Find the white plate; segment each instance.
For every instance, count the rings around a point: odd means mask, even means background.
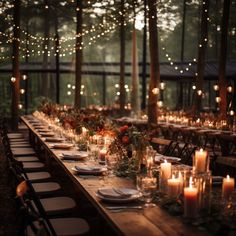
[[[54,133],[51,133],[47,132],[49,133],[45,132],[45,133],[40,132],[40,135],[43,137],[53,137],[54,135]]]
[[[62,143],[60,144],[55,144],[51,145],[52,148],[59,149],[69,149],[74,146],[71,144],[66,144]]]
[[[106,170],[107,172],[107,168],[98,166],[91,167],[81,166],[80,169],[75,168],[77,167],[72,167],[72,170],[76,172],[78,174],[96,175],[99,175],[105,172]]]
[[[60,142],[64,141],[64,139],[55,137],[49,137],[45,138],[45,141],[48,142]]]
[[[60,157],[62,157],[62,159],[67,160],[80,160],[85,158],[88,157],[88,153],[86,152],[74,152],[76,153],[70,152],[66,152],[68,153],[62,153],[61,152]]]
[[[136,189],[124,188],[120,188],[118,189],[126,194],[127,194],[127,198],[126,196],[119,197],[119,195],[117,196],[114,195],[109,197],[109,195],[103,195],[99,192],[103,191],[110,190],[110,188],[102,188],[104,189],[99,189],[96,194],[98,198],[99,198],[104,201],[112,202],[117,203],[125,203],[134,201],[140,198],[141,197],[141,193],[137,190]]]

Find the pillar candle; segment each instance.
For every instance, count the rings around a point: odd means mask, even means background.
[[[105,162],[106,158],[107,150],[106,149],[102,149],[101,151],[100,149],[99,155],[100,161],[101,161]]]
[[[175,178],[174,176],[174,174],[170,180],[169,178],[167,182],[168,184],[168,195],[171,197],[177,197],[179,195],[180,191],[180,180],[179,178]]]
[[[195,157],[194,167],[196,172],[198,173],[202,173],[207,171],[208,170],[207,157],[207,151],[205,151],[202,149],[201,148],[198,152],[198,149],[195,153],[195,155],[194,159]]]
[[[222,190],[222,197],[226,199],[229,199],[234,190],[235,182],[234,178],[230,178],[230,177],[228,174],[227,177],[223,179]]]
[[[160,164],[161,172],[161,178],[164,180],[166,180],[170,178],[171,176],[171,163],[168,163],[165,159],[164,163],[162,163]]]
[[[197,188],[192,186],[192,177],[190,177],[189,186],[184,188],[184,216],[190,218],[195,218],[197,216],[198,212],[198,192]]]

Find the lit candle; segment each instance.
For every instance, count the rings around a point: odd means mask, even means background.
[[[192,184],[192,177],[190,177],[189,183],[189,187],[185,187],[184,190],[184,215],[185,217],[194,218],[197,216],[198,210],[198,192],[197,188],[193,187]]]
[[[179,178],[175,178],[175,177],[173,174],[171,179],[168,179],[168,195],[171,197],[175,197],[179,195],[180,191],[180,180]]]
[[[195,157],[194,168],[197,173],[202,173],[207,171],[208,170],[207,155],[207,151],[205,151],[202,149],[201,148],[198,152],[198,149],[195,153]]]
[[[151,169],[153,165],[153,157],[149,157],[151,156],[147,157],[147,169]]]
[[[107,150],[106,149],[102,149],[101,151],[100,149],[99,156],[101,162],[105,162],[106,158]]]
[[[228,174],[227,177],[223,179],[222,190],[222,197],[226,199],[229,199],[234,190],[235,182],[234,178],[230,178],[230,177]]]
[[[161,172],[161,178],[164,180],[168,180],[171,176],[171,163],[168,163],[165,159],[164,163],[162,163],[160,164]]]
[[[87,129],[84,127],[82,127],[82,135],[85,136],[87,135]]]

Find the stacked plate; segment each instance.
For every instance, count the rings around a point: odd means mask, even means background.
[[[71,169],[74,171],[78,174],[93,175],[100,175],[107,171],[107,168],[106,167],[96,166],[88,166],[83,165],[79,166],[75,166]]]
[[[63,138],[53,137],[46,137],[45,140],[47,142],[61,142],[65,140]]]
[[[138,199],[141,197],[141,193],[138,190],[130,188],[99,188],[97,192],[97,197],[101,199],[102,200],[112,202],[117,202],[124,203],[133,201]]]
[[[73,144],[61,143],[57,143],[59,144],[54,144],[50,145],[51,148],[58,149],[69,149],[73,147]]]
[[[81,160],[87,157],[88,157],[88,153],[86,152],[81,151],[79,152],[65,152],[61,154],[62,159],[65,160]]]

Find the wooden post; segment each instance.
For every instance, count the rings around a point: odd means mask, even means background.
[[[200,114],[199,113],[202,108],[202,98],[203,88],[204,78],[205,58],[206,48],[208,37],[208,26],[209,6],[209,0],[204,0],[203,3],[202,7],[201,22],[201,31],[200,38],[198,46],[198,58],[197,69],[196,88],[196,96],[195,103],[193,109],[194,115]]]
[[[147,51],[147,0],[144,0],[144,20],[143,37],[143,50],[142,67],[142,98],[141,107],[143,110],[146,109],[146,93],[147,95],[146,86],[147,81],[146,79],[146,75],[147,67],[146,69],[147,57],[146,53]]]
[[[120,113],[123,114],[124,114],[124,110],[126,98],[125,89],[125,50],[125,27],[124,4],[124,0],[121,0],[120,10],[121,14],[120,17],[120,83],[119,81],[120,89],[120,94],[119,98],[120,108]]]
[[[19,60],[19,56],[20,36],[20,4],[21,6],[20,0],[14,0],[14,11],[13,15],[14,23],[14,30],[13,35],[14,33],[13,45],[12,66],[12,77],[14,78],[11,83],[12,85],[12,128],[14,131],[18,129],[19,104],[20,96],[19,90],[20,88],[20,81]]]
[[[76,11],[77,24],[76,27],[76,44],[75,48],[76,52],[76,63],[75,82],[75,100],[74,105],[75,107],[80,109],[81,107],[81,96],[80,92],[81,90],[82,72],[82,62],[83,58],[82,43],[82,19],[83,9],[82,0],[77,0]]]
[[[158,95],[153,91],[157,88],[159,88],[160,82],[160,74],[159,61],[158,40],[157,21],[157,17],[156,0],[148,0],[149,14],[149,38],[150,60],[150,76],[149,89],[148,110],[148,123],[149,125],[157,123],[157,99]]]
[[[219,67],[219,93],[221,100],[220,104],[219,105],[220,111],[220,115],[222,119],[226,119],[227,115],[227,82],[225,77],[225,73],[227,54],[227,44],[228,32],[229,18],[230,4],[230,0],[224,0],[223,15],[222,19],[221,32],[220,52]]]

